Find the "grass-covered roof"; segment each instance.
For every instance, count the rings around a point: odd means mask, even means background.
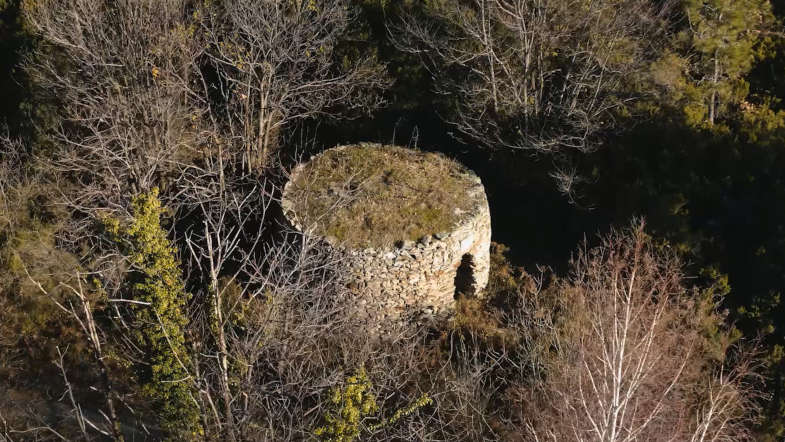
[[[296,221],[302,226],[316,228],[316,233],[354,248],[389,247],[401,240],[417,240],[427,235],[450,231],[475,203],[467,191],[476,185],[474,176],[460,164],[439,154],[423,152],[400,147],[371,144],[360,144],[327,150],[302,166],[293,177],[284,195]]]

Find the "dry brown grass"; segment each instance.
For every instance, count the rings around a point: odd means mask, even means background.
[[[329,150],[312,160],[296,175],[287,193],[300,224],[317,229],[316,233],[333,238],[350,247],[388,247],[401,240],[417,240],[427,235],[450,231],[460,219],[461,214],[469,210],[472,203],[466,192],[473,185],[469,171],[456,162],[439,154],[422,152],[399,147],[370,144],[363,144]]]

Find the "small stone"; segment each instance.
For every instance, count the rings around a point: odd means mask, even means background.
[[[410,240],[400,240],[396,242],[396,246],[402,249],[406,250],[411,248],[414,246],[414,242]]]
[[[439,232],[433,235],[435,239],[441,240],[445,239],[449,234],[446,232]]]

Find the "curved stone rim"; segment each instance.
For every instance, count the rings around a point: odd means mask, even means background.
[[[477,202],[466,215],[460,216],[449,231],[435,232],[415,240],[400,240],[390,247],[381,246],[363,247],[351,247],[331,236],[320,234],[312,230],[310,234],[314,237],[322,240],[334,248],[345,252],[362,251],[366,253],[381,252],[387,252],[393,250],[406,249],[409,243],[415,244],[428,238],[442,241],[451,237],[454,233],[471,224],[488,209],[488,203],[483,184],[479,176],[460,162],[454,161],[467,180],[467,196]],[[401,146],[362,142],[336,146],[313,155],[306,161],[298,163],[291,171],[281,193],[281,205],[284,217],[289,224],[298,232],[305,233],[304,227],[297,217],[294,202],[287,198],[293,184],[308,164],[330,151],[337,151],[359,146],[375,148],[388,146],[409,149]]]

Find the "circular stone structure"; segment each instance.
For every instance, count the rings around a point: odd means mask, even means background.
[[[350,287],[358,297],[358,304],[375,317],[400,317],[407,313],[437,314],[451,311],[458,293],[476,297],[487,286],[491,229],[488,203],[480,178],[463,166],[439,154],[422,152],[400,147],[366,143],[332,148],[295,167],[283,191],[282,206],[285,217],[295,229],[321,238],[338,253]]]

